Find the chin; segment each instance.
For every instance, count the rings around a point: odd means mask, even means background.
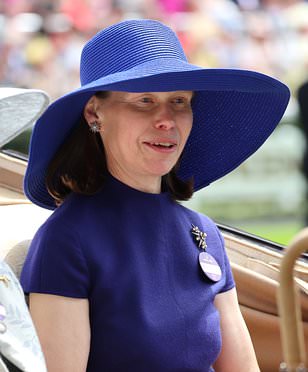
[[[177,161],[173,161],[155,162],[154,161],[150,164],[149,165],[148,169],[154,176],[154,174],[158,176],[163,176],[169,173],[175,165]]]
[[[162,177],[166,175],[172,170],[173,166],[169,167],[165,167],[160,169],[152,169],[150,172],[153,176]]]

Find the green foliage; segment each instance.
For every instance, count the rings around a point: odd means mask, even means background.
[[[304,227],[302,221],[294,219],[290,220],[289,219],[283,220],[274,220],[276,219],[266,221],[266,219],[262,220],[257,220],[253,221],[241,222],[234,223],[234,221],[228,224],[240,229],[261,237],[275,242],[284,245],[288,245],[297,233]]]

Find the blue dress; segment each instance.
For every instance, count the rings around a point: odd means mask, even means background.
[[[235,286],[224,246],[223,240],[216,226],[208,217],[190,210],[173,201],[168,193],[148,194],[131,188],[110,176],[99,193],[91,196],[72,194],[39,229],[32,242],[21,276],[21,282],[25,292],[45,293],[77,298],[88,298],[90,309],[91,341],[87,372],[122,372],[126,371],[143,372],[203,372],[212,371],[212,365],[221,350],[221,338],[218,312],[213,303],[216,294],[229,290]],[[222,278],[214,283],[205,276],[199,266],[198,257],[200,252],[191,233],[192,224],[207,233],[207,252],[214,256],[222,271]]]

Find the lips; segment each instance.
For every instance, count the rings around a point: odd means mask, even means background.
[[[153,141],[149,142],[144,142],[147,146],[157,151],[164,152],[170,152],[174,151],[177,145],[177,143],[173,141]]]
[[[166,148],[173,148],[171,147],[175,146],[175,144],[170,142],[152,142],[154,143],[150,143],[150,145],[155,146]]]

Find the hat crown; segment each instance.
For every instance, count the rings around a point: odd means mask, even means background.
[[[187,61],[185,54],[177,36],[170,28],[155,20],[128,20],[109,27],[99,32],[91,39],[88,42],[83,49],[81,57],[80,72],[81,85],[85,85],[106,76],[131,69],[145,62],[162,58],[174,58]]]

